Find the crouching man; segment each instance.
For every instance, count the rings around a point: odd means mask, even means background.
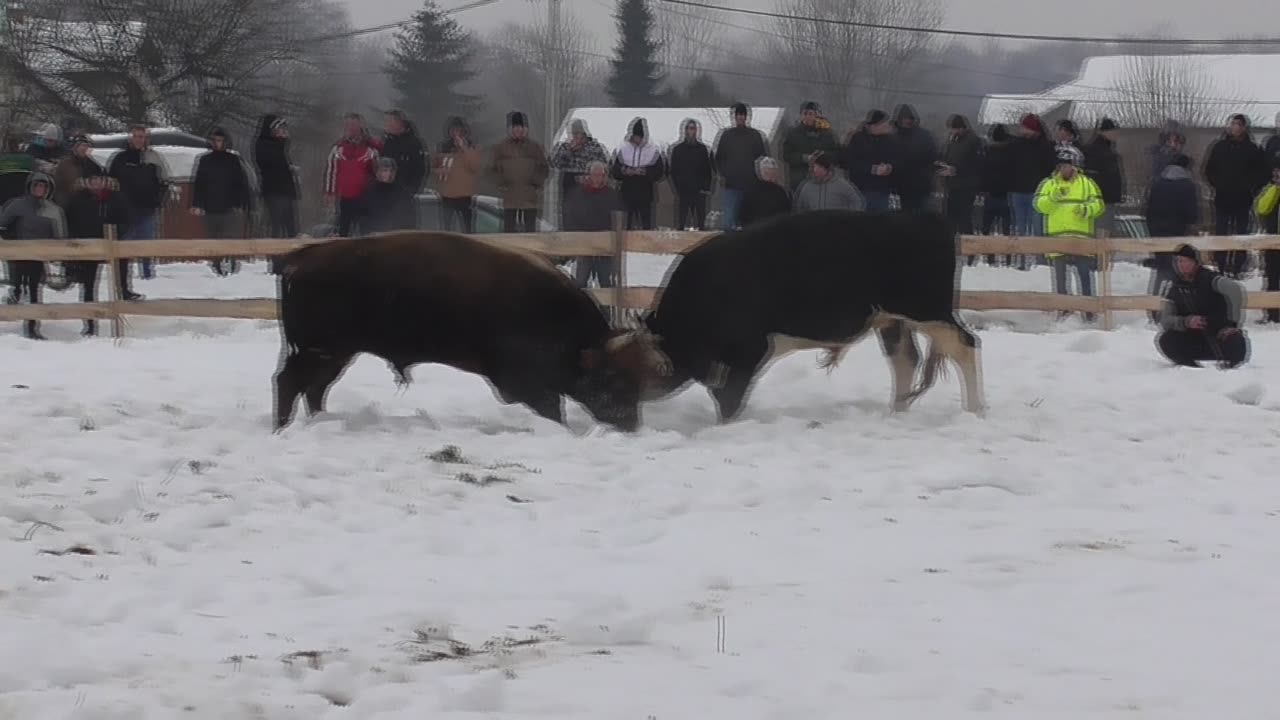
[[[1201,264],[1198,251],[1189,244],[1181,244],[1174,253],[1175,278],[1166,291],[1160,320],[1163,330],[1155,339],[1160,353],[1176,364],[1191,367],[1200,367],[1200,361],[1216,361],[1222,369],[1235,368],[1247,360],[1249,353],[1248,337],[1242,326],[1246,296],[1243,284]]]

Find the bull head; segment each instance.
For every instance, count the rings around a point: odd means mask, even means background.
[[[659,348],[660,337],[646,330],[640,329],[631,329],[619,333],[610,338],[605,345],[605,351],[612,357],[618,358],[624,353],[634,351],[644,369],[649,370],[665,378],[672,374],[673,368],[669,358]]]

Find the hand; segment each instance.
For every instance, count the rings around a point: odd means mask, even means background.
[[[1217,335],[1218,341],[1223,341],[1232,336],[1239,333],[1240,331],[1238,327],[1227,327],[1220,330]]]
[[[1078,205],[1075,209],[1076,214],[1077,214],[1081,217],[1087,216],[1088,210],[1087,206],[1083,205]]]
[[[1206,326],[1206,319],[1202,316],[1195,315],[1186,319],[1186,328],[1197,330],[1203,330]]]

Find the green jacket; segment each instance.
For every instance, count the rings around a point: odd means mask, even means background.
[[[1099,186],[1079,169],[1070,180],[1065,180],[1056,172],[1040,183],[1034,198],[1034,209],[1046,217],[1046,235],[1053,236],[1094,237],[1094,221],[1104,213],[1105,207]],[[1057,257],[1062,253],[1046,253],[1046,257]]]

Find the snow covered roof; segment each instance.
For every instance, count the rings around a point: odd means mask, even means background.
[[[639,117],[645,120],[650,141],[665,149],[682,137],[681,127],[686,119],[693,118],[702,125],[702,140],[709,144],[713,143],[719,130],[733,126],[730,108],[618,108],[586,107],[572,109],[566,116],[556,137],[557,142],[568,139],[570,123],[579,118],[584,121],[590,134],[608,150],[613,151],[624,142],[634,119]],[[778,107],[752,107],[749,124],[762,132],[768,141],[773,138],[779,127],[784,111]]]
[[[153,145],[152,149],[159,153],[165,162],[170,179],[176,181],[186,181],[192,177],[196,160],[200,155],[210,151],[206,148],[195,148],[182,146],[162,145]],[[92,157],[106,169],[113,158],[120,149],[95,147],[91,152]],[[238,154],[234,149],[233,153]]]
[[[1091,125],[1104,116],[1114,118],[1124,127],[1159,127],[1170,117],[1189,127],[1222,127],[1232,113],[1244,113],[1256,127],[1272,127],[1280,107],[1280,54],[1186,54],[1151,56],[1118,55],[1090,57],[1084,61],[1076,79],[1036,94],[989,94],[981,104],[980,124],[1017,122],[1024,113],[1045,114],[1069,103],[1067,116],[1078,124]]]

